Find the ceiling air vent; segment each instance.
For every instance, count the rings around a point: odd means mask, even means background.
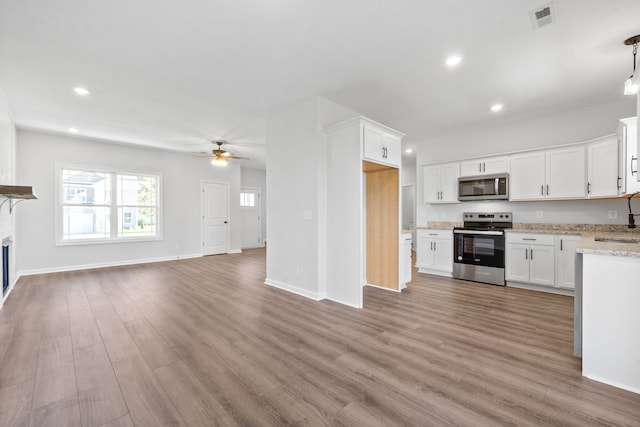
[[[554,21],[555,17],[555,8],[553,3],[550,3],[542,7],[529,12],[532,24],[534,30],[548,25]]]

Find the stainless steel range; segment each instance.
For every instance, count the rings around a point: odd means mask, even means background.
[[[463,227],[454,227],[454,254],[453,277],[468,280],[484,283],[505,286],[505,229],[512,228],[512,212],[465,212],[463,216]]]

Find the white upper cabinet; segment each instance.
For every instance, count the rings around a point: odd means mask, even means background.
[[[547,150],[546,157],[546,186],[545,191],[546,197],[552,199],[575,198],[584,198],[586,195],[586,153],[584,145],[577,145],[566,148],[559,148]]]
[[[587,197],[591,198],[616,196],[623,193],[622,178],[619,172],[619,141],[615,134],[589,143],[587,145],[587,172],[588,176],[587,187]]]
[[[584,145],[576,145],[574,146],[515,154],[511,156],[510,193],[510,200],[529,200],[579,198],[584,198],[586,194],[586,153]]]
[[[545,168],[545,151],[535,151],[517,154],[511,156],[510,194],[510,200],[531,200],[544,198]]]
[[[617,134],[619,141],[621,150],[623,151],[621,158],[620,170],[623,183],[622,185],[627,194],[630,194],[640,190],[640,179],[638,155],[637,117],[632,117],[620,121]]]
[[[363,158],[369,161],[399,167],[401,163],[401,136],[391,132],[391,131],[375,124],[366,122],[364,125],[364,147]]]
[[[492,157],[483,158],[461,161],[460,166],[460,176],[472,176],[490,174],[505,173],[509,173],[509,156],[496,156]]]
[[[458,181],[460,164],[456,162],[436,165],[428,165],[423,167],[423,197],[424,203],[454,203],[458,202]]]

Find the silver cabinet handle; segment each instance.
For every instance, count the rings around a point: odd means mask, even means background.
[[[438,233],[430,233],[427,235],[434,236],[438,236]]]
[[[617,180],[617,188],[619,189],[623,188],[622,187],[621,183],[622,177],[618,177]]]
[[[589,183],[587,183],[587,193],[590,194],[591,192],[591,184]]]
[[[479,172],[482,172],[482,163],[479,163]]]
[[[438,250],[437,249],[437,242],[434,241],[433,243],[434,245],[434,251]]]
[[[562,252],[563,248],[563,239],[560,239],[560,249]]]
[[[485,172],[486,172],[486,164],[484,161],[482,164],[482,171]]]
[[[535,241],[538,239],[534,238],[524,238],[521,240],[530,241]]]
[[[549,196],[549,186],[547,183],[546,188],[546,195]]]
[[[544,196],[544,185],[541,185],[541,195]]]
[[[530,260],[533,260],[533,250],[531,247],[530,252]]]
[[[525,259],[528,259],[528,249],[525,249]]]
[[[631,174],[633,175],[637,173],[639,173],[638,172],[637,168],[635,171],[633,168],[633,163],[635,160],[637,164],[638,158],[639,157],[633,156],[632,157],[630,163]]]

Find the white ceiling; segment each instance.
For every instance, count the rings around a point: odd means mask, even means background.
[[[311,96],[320,95],[406,133],[406,146],[412,146],[433,136],[466,127],[482,126],[620,99],[623,83],[632,71],[631,48],[623,45],[623,40],[640,32],[640,0],[555,0],[555,23],[533,31],[528,11],[547,5],[547,0],[233,0],[120,0],[98,1],[76,0],[0,0],[0,87],[4,92],[18,127],[60,132],[76,126],[82,136],[189,151],[208,149],[207,140],[218,138],[251,145],[233,146],[234,153],[252,158],[246,165],[264,166],[265,123],[270,114]],[[453,70],[443,65],[447,55],[458,53],[465,59]],[[93,92],[87,97],[78,97],[71,88],[82,85]],[[496,115],[488,110],[494,102],[504,103],[504,110]]]

